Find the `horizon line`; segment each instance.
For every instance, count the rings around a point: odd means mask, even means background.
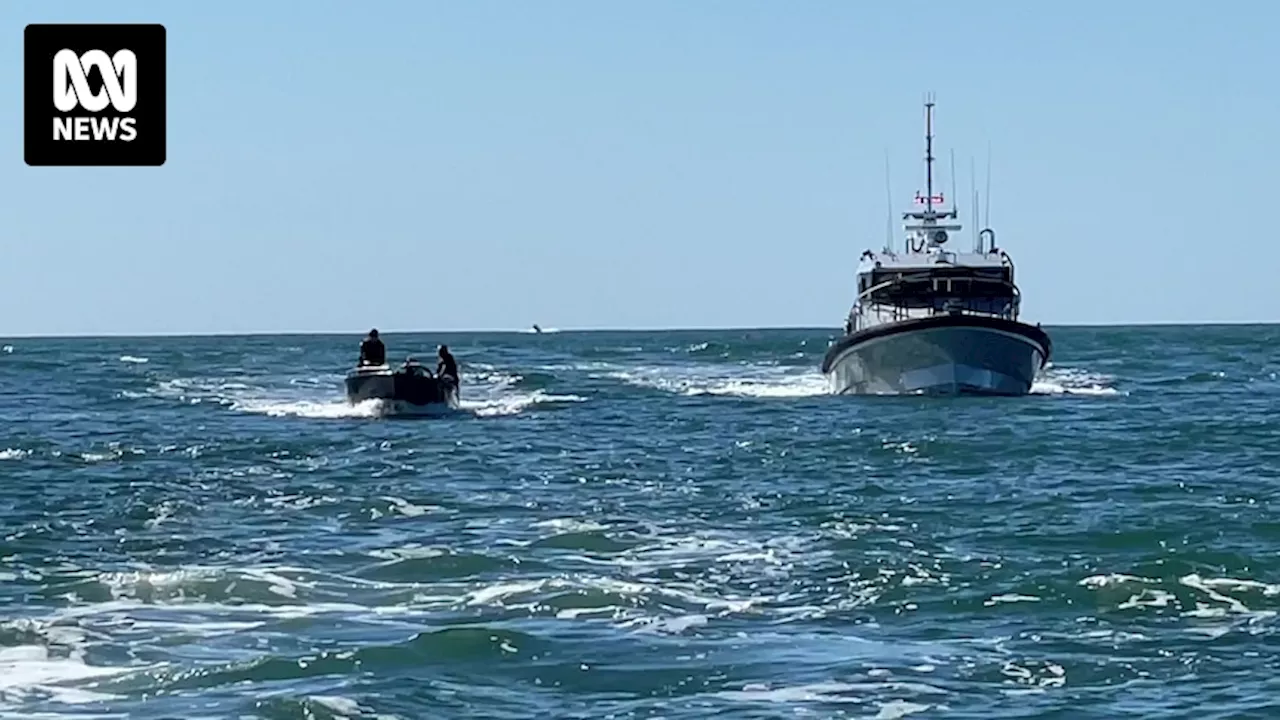
[[[752,331],[814,331],[829,330],[839,332],[839,326],[782,325],[778,326],[735,326],[621,327],[603,327],[547,328],[541,333],[534,332],[531,327],[519,329],[379,329],[379,335],[421,335],[428,334],[461,335],[500,334],[521,335],[581,333],[695,332]],[[330,336],[365,337],[368,331],[322,330],[305,330],[301,331],[213,331],[191,332],[121,332],[93,333],[73,332],[67,333],[0,335],[0,340],[193,338],[218,337],[294,337],[305,336],[326,337]],[[1262,327],[1280,325],[1280,321],[1216,321],[1208,322],[1155,321],[1149,322],[1043,323],[1037,324],[1045,328],[1075,329],[1104,328],[1257,326]]]

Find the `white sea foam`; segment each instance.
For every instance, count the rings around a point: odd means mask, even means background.
[[[1105,396],[1128,395],[1114,387],[1114,377],[1078,368],[1066,367],[1058,367],[1050,363],[1033,385],[1030,393],[1038,395],[1066,395]]]
[[[519,414],[538,406],[585,402],[587,398],[572,394],[556,394],[540,389],[526,390],[519,387],[520,376],[478,365],[476,373],[464,373],[460,405],[459,409],[420,408],[379,400],[349,404],[342,395],[342,375],[333,373],[299,377],[191,377],[166,380],[157,384],[146,395],[168,398],[191,404],[220,404],[236,411],[272,416],[322,419],[371,418],[412,415],[493,417]],[[139,393],[121,393],[128,397],[137,397]]]
[[[735,365],[704,364],[687,366],[648,366],[600,368],[598,363],[581,369],[593,370],[597,377],[610,377],[634,386],[656,389],[687,396],[708,395],[765,398],[799,398],[825,395],[830,392],[827,380],[818,370],[758,363],[743,363]],[[1052,363],[1033,385],[1031,393],[1037,395],[1108,396],[1126,394],[1112,386],[1115,378],[1081,369],[1053,367]]]
[[[536,406],[563,403],[577,403],[586,402],[587,398],[572,394],[554,394],[539,390],[529,392],[513,392],[478,400],[462,399],[461,408],[481,417],[491,417],[518,414]]]
[[[370,400],[354,404],[339,400],[325,401],[299,400],[245,399],[232,402],[232,408],[239,411],[262,414],[275,417],[294,417],[328,419],[345,418],[380,417],[389,413],[384,403],[378,400]]]
[[[650,388],[688,396],[707,395],[730,396],[749,398],[796,398],[820,396],[828,393],[828,385],[824,376],[816,370],[745,363],[737,365],[648,366],[612,369],[596,375],[617,379],[634,386]]]
[[[53,657],[47,647],[34,644],[0,648],[0,706],[14,704],[19,708],[25,700],[37,696],[46,696],[56,702],[64,704],[81,704],[113,699],[113,695],[66,686],[75,682],[102,678],[129,672],[135,668],[91,666],[85,663],[79,652],[74,651],[67,657]]]

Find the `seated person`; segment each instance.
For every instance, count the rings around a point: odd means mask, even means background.
[[[360,353],[358,365],[363,366],[374,366],[386,364],[386,349],[379,337],[377,329],[372,329],[366,338],[360,345]]]

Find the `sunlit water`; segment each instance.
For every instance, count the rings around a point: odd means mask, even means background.
[[[1010,399],[831,398],[816,370],[830,335],[825,330],[388,336],[390,356],[429,356],[437,342],[448,341],[462,365],[464,410],[444,419],[390,420],[341,401],[341,375],[354,358],[359,337],[0,340],[0,717],[259,718],[1068,718],[1279,717],[1280,501],[1280,327],[1055,329],[1058,357],[1031,397]]]

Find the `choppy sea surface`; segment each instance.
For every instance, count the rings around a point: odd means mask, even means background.
[[[462,364],[464,410],[451,417],[402,421],[343,403],[341,381],[361,338],[316,336],[0,340],[0,718],[584,718],[1203,718],[1280,717],[1280,327],[1053,328],[1057,357],[1028,398],[832,398],[816,369],[831,332],[808,330],[387,335],[389,357],[426,356],[446,341]]]

